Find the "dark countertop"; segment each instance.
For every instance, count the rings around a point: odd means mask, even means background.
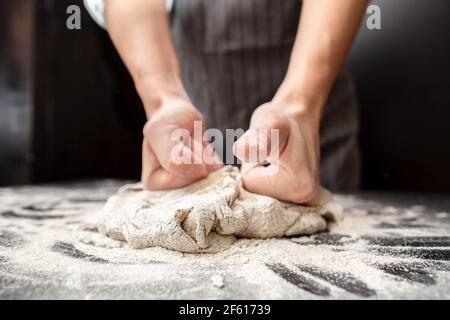
[[[7,299],[21,298],[44,299],[52,298],[85,299],[129,298],[246,299],[350,299],[359,298],[378,299],[450,299],[450,199],[448,195],[425,194],[367,193],[337,196],[346,209],[346,217],[343,223],[326,232],[309,237],[263,240],[239,240],[233,248],[219,256],[181,254],[157,248],[142,250],[134,250],[98,234],[90,222],[104,202],[124,181],[97,181],[85,183],[7,188],[0,188],[0,298]],[[218,276],[225,282],[223,287],[212,281],[211,276]]]

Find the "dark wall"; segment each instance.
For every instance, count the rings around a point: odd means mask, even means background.
[[[30,85],[31,71],[30,59],[31,55],[31,29],[32,21],[31,0],[17,0],[15,1],[0,1],[0,184],[18,184],[27,182],[29,178],[29,164],[30,156],[29,152],[30,136],[30,117],[31,111],[30,98],[31,89]]]
[[[355,78],[362,109],[362,134],[361,139],[364,161],[364,187],[372,189],[389,189],[439,191],[450,191],[450,33],[450,1],[444,0],[384,0],[371,2],[380,5],[382,12],[382,29],[378,31],[370,31],[363,27],[355,44],[349,60],[349,66]]]
[[[126,177],[139,178],[141,126],[143,125],[144,115],[130,78],[108,37],[107,33],[96,25],[85,11],[81,0],[48,0],[35,2],[35,41],[34,64],[35,68],[34,81],[34,121],[33,150],[34,154],[33,181],[41,181],[95,177]],[[67,30],[66,25],[66,7],[77,3],[82,9],[82,19],[81,30]]]

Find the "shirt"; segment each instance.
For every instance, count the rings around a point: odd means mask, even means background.
[[[101,26],[101,27],[106,29],[107,26],[104,11],[104,0],[84,0],[84,4],[87,10],[96,23]],[[166,7],[169,12],[173,6],[173,0],[165,0],[166,2]]]

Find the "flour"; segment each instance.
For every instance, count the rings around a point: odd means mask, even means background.
[[[231,166],[227,166],[213,173],[206,178],[183,188],[165,191],[145,191],[140,184],[128,185],[120,189],[118,193],[109,199],[102,210],[98,225],[100,232],[114,239],[128,242],[132,247],[139,249],[158,246],[182,252],[217,252],[228,248],[239,238],[252,238],[261,239],[308,235],[325,230],[329,221],[339,221],[342,217],[342,207],[337,203],[332,201],[330,194],[322,189],[321,202],[317,207],[302,206],[279,201],[273,198],[248,192],[243,187],[239,169]]]
[[[102,182],[59,187],[53,186],[0,189],[0,297],[9,298],[56,299],[60,298],[95,299],[310,299],[318,298],[355,299],[354,286],[374,290],[378,299],[449,299],[450,262],[423,259],[417,253],[447,253],[450,210],[443,206],[433,210],[426,203],[412,199],[402,204],[379,199],[375,196],[343,195],[334,196],[345,207],[345,219],[339,223],[326,225],[330,231],[307,236],[260,239],[237,239],[229,249],[213,253],[184,253],[157,247],[134,250],[125,242],[117,241],[98,233],[90,221],[97,217],[108,196],[114,193],[123,182]],[[279,265],[291,275],[300,277],[308,284],[314,284],[327,290],[312,293],[287,280],[267,266]],[[330,279],[341,279],[345,288],[336,286]],[[412,240],[417,241],[410,248],[407,244]],[[413,204],[426,206],[426,213],[418,206]],[[388,272],[376,266],[389,267]],[[365,286],[357,283],[355,279],[363,281]],[[398,241],[398,245],[393,244],[398,239],[411,239]],[[320,295],[328,290],[330,295]],[[417,242],[424,242],[419,248]],[[440,242],[443,247],[436,247]]]
[[[218,288],[223,288],[224,286],[224,280],[222,276],[220,275],[215,275],[211,277],[211,280],[214,286]]]

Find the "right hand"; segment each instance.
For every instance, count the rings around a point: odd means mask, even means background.
[[[171,97],[163,100],[158,110],[153,113],[144,127],[143,132],[144,136],[142,154],[142,175],[141,177],[144,188],[148,190],[161,190],[182,187],[190,184],[195,181],[205,177],[212,171],[216,170],[222,166],[214,151],[207,142],[194,140],[194,121],[200,121],[202,125],[202,136],[204,131],[204,124],[203,117],[195,107],[184,97]],[[182,146],[182,153],[189,156],[190,159],[197,159],[189,163],[178,163],[172,156],[174,150],[180,150],[180,141],[173,140],[172,133],[178,129],[184,129],[189,132],[191,144]],[[217,159],[212,165],[210,161],[205,161],[204,156],[205,152]],[[193,145],[197,145],[196,149]]]

